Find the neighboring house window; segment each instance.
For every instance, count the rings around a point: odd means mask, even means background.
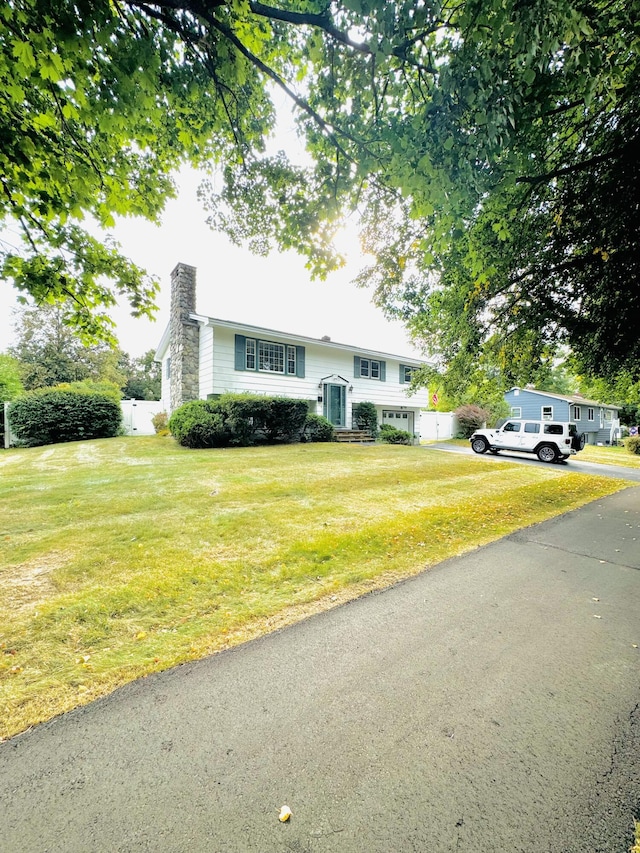
[[[304,378],[305,374],[305,346],[290,345],[249,338],[243,335],[235,334],[235,369],[242,371],[253,371],[277,373]]]
[[[605,410],[604,413],[604,420],[607,421],[611,421],[612,419],[612,411],[610,410]]]
[[[170,380],[171,376],[171,359],[170,357],[166,359],[165,366],[165,378]]]
[[[581,419],[581,407],[578,406],[574,406],[572,410],[573,415],[573,419],[577,421]]]
[[[542,408],[541,419],[544,420],[553,420],[553,406],[543,406]]]
[[[386,361],[376,360],[354,356],[354,377],[367,378],[382,381],[386,381]]]
[[[594,413],[594,409],[592,408],[588,408],[588,419],[589,421],[593,421],[595,420]]]
[[[521,407],[511,407],[511,417],[517,418],[521,418],[522,416],[522,411]]]
[[[401,384],[411,384],[413,374],[415,373],[417,369],[416,367],[400,364],[399,380]]]

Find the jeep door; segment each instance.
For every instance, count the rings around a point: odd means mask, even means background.
[[[522,440],[521,445],[523,450],[526,450],[532,452],[539,442],[540,430],[540,424],[536,422],[525,422],[523,425]]]
[[[516,450],[520,448],[522,439],[521,428],[521,423],[517,421],[508,421],[495,433],[494,440],[494,445],[499,448]]]

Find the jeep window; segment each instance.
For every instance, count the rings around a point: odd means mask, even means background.
[[[543,406],[542,409],[541,420],[551,420],[553,417],[553,406]]]
[[[525,423],[524,428],[524,433],[540,433],[540,425],[537,423]]]
[[[516,422],[508,422],[504,425],[503,430],[505,432],[520,432],[520,423]]]
[[[544,424],[544,433],[552,435],[563,435],[563,426],[560,424]]]

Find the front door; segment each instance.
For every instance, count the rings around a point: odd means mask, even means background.
[[[323,397],[324,401],[323,409],[323,413],[333,426],[338,427],[344,427],[346,424],[346,389],[345,385],[329,384],[324,385],[324,393]]]

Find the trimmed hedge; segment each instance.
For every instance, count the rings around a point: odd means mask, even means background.
[[[193,401],[183,405],[172,414],[168,424],[170,432],[182,446],[193,448],[207,448],[231,446],[249,446],[260,443],[290,442],[300,440],[308,413],[308,403],[304,400],[243,394],[224,394],[217,399]]]
[[[633,454],[640,455],[640,436],[631,436],[626,439],[624,443],[627,451]]]
[[[413,443],[413,436],[407,431],[401,430],[389,424],[381,424],[379,432],[380,440],[384,443],[410,445]]]
[[[11,404],[9,411],[9,422],[14,433],[23,446],[33,446],[89,439],[112,437],[120,432],[122,417],[121,405],[112,394],[80,389],[52,387],[29,391]]]
[[[301,438],[301,440],[308,442],[331,442],[335,440],[335,429],[328,419],[320,415],[309,413],[306,418]]]

